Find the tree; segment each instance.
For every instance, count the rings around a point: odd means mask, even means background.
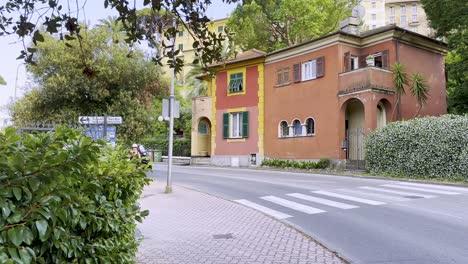
[[[118,43],[124,40],[125,37],[123,29],[122,23],[115,18],[115,17],[110,16],[106,19],[100,19],[99,22],[98,26],[104,28],[107,32],[111,34],[112,38],[113,43]]]
[[[4,80],[2,76],[0,76],[0,85],[6,85],[7,84],[5,80]]]
[[[34,60],[35,64],[29,65],[28,69],[32,75],[38,87],[12,106],[12,114],[15,125],[29,125],[37,122],[76,123],[78,116],[86,115],[119,115],[123,117],[124,123],[117,127],[119,137],[125,141],[132,141],[136,142],[147,134],[151,134],[151,110],[154,98],[160,98],[167,95],[167,84],[162,80],[160,68],[145,58],[142,52],[136,50],[129,54],[130,50],[124,43],[113,43],[112,38],[112,32],[102,27],[97,27],[88,31],[80,40],[76,39],[62,42],[50,36],[46,36],[43,42],[30,46],[37,49]],[[83,63],[93,66],[96,71],[91,74],[83,74]]]
[[[101,0],[105,8],[109,8],[117,10],[119,14],[117,18],[122,24],[123,30],[126,34],[125,42],[131,46],[142,41],[153,39],[155,31],[163,37],[161,42],[162,52],[156,52],[153,58],[154,62],[161,64],[164,57],[169,58],[169,64],[175,59],[174,66],[178,73],[183,65],[183,60],[176,60],[178,52],[172,52],[170,39],[175,37],[181,24],[195,39],[193,47],[202,64],[209,64],[220,60],[220,54],[225,37],[208,29],[210,20],[205,14],[207,7],[212,0],[205,0],[193,1],[189,0],[143,1],[143,7],[152,9],[155,13],[166,12],[173,18],[174,23],[165,27],[156,27],[150,28],[141,26],[136,9],[136,1],[106,0]],[[19,57],[29,63],[33,62],[35,50],[27,47],[25,42],[31,37],[34,44],[44,41],[44,34],[56,34],[63,40],[77,39],[79,41],[83,38],[80,20],[84,19],[83,15],[79,1],[73,2],[62,0],[32,0],[28,1],[6,0],[4,4],[0,4],[0,35],[6,35],[14,34],[23,40],[25,48]],[[94,73],[95,69],[90,65],[82,64],[85,73]],[[222,0],[227,3],[233,3],[239,0]],[[82,51],[80,59],[85,60],[86,55]],[[69,10],[78,10],[73,12]]]
[[[411,81],[410,90],[412,94],[417,100],[419,105],[419,109],[415,115],[415,117],[418,115],[422,108],[426,103],[428,96],[428,87],[425,81],[423,76],[419,73],[412,73],[410,77]]]
[[[446,58],[448,77],[447,88],[448,86],[448,106],[449,112],[456,113],[468,113],[468,4],[464,4],[457,0],[447,0],[443,1],[437,0],[421,0],[421,2],[430,22],[430,26],[436,30],[436,36],[440,37],[446,40],[450,51]]]
[[[338,29],[338,25],[340,21],[350,15],[352,8],[356,5],[358,1],[352,0],[268,0],[256,2],[252,1],[244,1],[244,5],[239,5],[233,13],[227,24],[228,28],[233,34],[233,42],[245,50],[254,48],[266,51],[271,51],[289,46],[298,44],[332,32]]]
[[[408,78],[406,72],[406,67],[400,63],[396,62],[398,63],[393,64],[392,69],[393,81],[396,95],[397,95],[396,107],[397,113],[397,119],[401,121],[401,95],[406,94],[405,89],[405,85],[408,85]]]

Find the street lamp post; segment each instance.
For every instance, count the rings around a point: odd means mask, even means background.
[[[167,180],[167,184],[165,190],[166,194],[172,193],[172,166],[173,144],[173,136],[174,120],[175,90],[175,71],[174,64],[175,58],[172,58],[172,64],[171,85],[169,101],[169,133],[168,156],[168,163]],[[175,46],[175,34],[172,39],[172,54],[174,54]],[[173,27],[176,28],[177,24],[176,17],[173,20]]]
[[[18,74],[20,66],[25,65],[25,63],[20,63],[17,67],[15,82],[14,97],[14,102],[16,102],[17,98],[17,90]]]

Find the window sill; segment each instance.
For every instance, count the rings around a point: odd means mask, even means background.
[[[298,138],[313,137],[316,135],[314,134],[309,134],[307,135],[302,135],[292,136],[282,137],[278,137],[278,139],[287,139]]]
[[[245,89],[244,91],[236,92],[229,92],[228,90],[227,96],[232,96],[243,95],[247,94],[246,93]]]
[[[228,143],[239,142],[245,142],[246,140],[246,138],[228,138],[227,141]]]
[[[274,85],[276,86],[273,87],[277,88],[281,87],[288,86],[292,83],[290,82],[287,83]]]

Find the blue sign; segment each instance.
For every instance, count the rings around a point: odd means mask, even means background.
[[[97,126],[92,126],[86,127],[85,136],[90,137],[96,140],[104,139],[104,127],[103,125],[99,125]],[[107,126],[106,133],[106,141],[115,144],[116,140],[116,126]]]

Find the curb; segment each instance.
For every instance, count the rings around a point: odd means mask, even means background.
[[[286,222],[275,218],[262,212],[246,206],[244,205],[217,195],[212,194],[181,185],[173,185],[175,186],[193,191],[207,195],[232,203],[239,205],[247,209],[252,210],[259,213],[290,228],[296,231],[308,239],[321,246],[330,252],[334,254],[342,261],[346,264],[351,264],[351,261],[350,261],[344,256],[335,250],[332,249],[326,246],[321,242],[316,239],[307,233],[299,227],[291,223]]]

